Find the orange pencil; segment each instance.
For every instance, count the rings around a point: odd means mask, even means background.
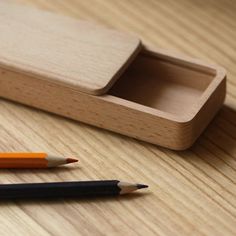
[[[77,162],[79,160],[72,158],[67,158],[49,155],[45,153],[0,153],[0,168],[46,168],[55,167],[61,165]]]

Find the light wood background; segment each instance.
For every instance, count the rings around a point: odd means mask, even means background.
[[[80,157],[80,164],[66,168],[59,168],[55,170],[0,170],[0,183],[100,179],[119,179],[150,184],[150,189],[144,194],[136,194],[125,197],[112,199],[35,201],[0,201],[0,235],[129,235],[236,235],[236,82],[236,13],[236,2],[232,0],[178,0],[158,0],[87,0],[15,0],[21,4],[27,4],[63,14],[99,22],[105,25],[125,31],[133,31],[140,35],[145,42],[160,47],[169,49],[224,66],[228,71],[228,90],[225,104],[215,119],[190,150],[182,152],[175,152],[76,122],[4,100],[0,100],[0,151],[43,151]]]

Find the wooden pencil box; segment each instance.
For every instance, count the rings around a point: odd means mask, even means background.
[[[115,31],[98,25],[61,16],[35,9],[7,3],[0,1],[0,96],[15,101],[51,112],[96,126],[152,143],[173,149],[180,150],[190,147],[212,119],[221,106],[225,98],[226,76],[225,70],[220,67],[205,64],[194,59],[187,58],[159,50],[151,50],[146,46],[134,35]]]

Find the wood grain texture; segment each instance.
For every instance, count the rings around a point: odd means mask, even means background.
[[[162,55],[146,52],[145,55],[139,55],[132,64],[111,89],[108,94],[98,96],[94,96],[84,93],[63,85],[55,84],[51,81],[24,75],[19,72],[14,72],[10,70],[0,69],[0,96],[15,101],[76,120],[132,137],[147,142],[176,150],[183,150],[190,147],[209,123],[221,107],[225,97],[225,72],[219,68],[211,67],[196,64],[188,60],[179,62],[180,58],[175,60],[171,57],[175,64],[169,62],[169,58],[165,55],[163,60]],[[203,72],[189,68],[196,67]]]
[[[0,48],[1,54],[0,59],[0,63],[3,68],[19,71],[27,75],[31,75],[60,84],[91,94],[103,94],[111,85],[116,79],[120,73],[129,63],[134,55],[139,51],[140,40],[133,35],[112,30],[100,25],[84,21],[79,22],[73,18],[67,17],[61,18],[60,15],[45,11],[39,11],[35,8],[30,8],[16,4],[11,4],[6,1],[0,1],[0,31],[2,32]]]
[[[218,111],[223,104],[226,92],[226,71],[219,66],[209,65],[198,60],[157,49],[149,49],[137,40],[118,32],[108,30],[101,26],[79,21],[33,8],[0,2],[0,29],[4,37],[0,40],[0,96],[15,101],[99,127],[155,144],[177,150],[185,150],[193,144]],[[106,93],[95,96],[90,94],[109,88]],[[24,40],[24,44],[20,46],[16,43],[19,39],[19,34]],[[66,74],[74,74],[72,81]],[[72,50],[68,50],[64,47],[69,44]],[[113,47],[120,52],[112,52]],[[121,65],[120,56],[123,60],[123,67]],[[57,54],[61,49],[64,53]],[[73,65],[68,67],[68,62]],[[87,88],[85,93],[83,87]],[[69,37],[69,41],[65,40]]]
[[[101,0],[82,1],[72,0],[67,1],[27,0],[17,0],[18,3],[35,5],[35,6],[79,18],[93,20],[112,27],[126,31],[132,31],[142,36],[144,41],[161,47],[175,50],[206,61],[218,63],[228,70],[228,90],[225,104],[217,116],[197,142],[189,151],[176,152],[135,140],[53,115],[3,100],[0,101],[0,151],[43,151],[58,154],[77,154],[80,159],[80,167],[60,168],[54,171],[20,170],[15,171],[7,170],[1,171],[1,183],[14,183],[34,181],[51,181],[119,178],[130,182],[135,181],[150,184],[150,190],[144,195],[133,195],[126,198],[85,200],[27,201],[1,202],[1,219],[0,235],[7,235],[43,235],[187,235],[235,235],[236,213],[236,190],[235,186],[236,168],[236,104],[235,35],[236,20],[235,13],[236,5],[233,0],[217,1],[212,0],[204,1],[171,0],[161,1],[121,0],[117,1]]]

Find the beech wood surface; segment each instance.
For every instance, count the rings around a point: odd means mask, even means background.
[[[225,104],[217,116],[193,146],[188,151],[176,152],[97,128],[1,99],[0,104],[0,152],[19,151],[43,151],[61,155],[67,154],[80,159],[79,165],[58,168],[54,170],[1,170],[0,183],[9,183],[52,181],[66,181],[96,179],[119,179],[129,182],[141,182],[151,186],[145,194],[135,194],[118,198],[70,200],[30,201],[1,201],[0,228],[0,235],[147,235],[236,235],[236,190],[235,186],[236,166],[236,92],[235,48],[236,6],[233,0],[217,1],[211,0],[207,1],[169,0],[164,1],[148,0],[120,0],[116,1],[104,0],[93,0],[87,1],[79,0],[56,1],[38,0],[15,0],[21,4],[26,4],[78,18],[97,22],[121,30],[138,34],[145,43],[168,49],[222,65],[228,71],[227,94]]]
[[[140,40],[135,36],[110,29],[100,25],[84,21],[79,21],[70,17],[65,17],[46,11],[40,11],[35,8],[24,7],[17,4],[12,4],[7,1],[0,1],[0,30],[2,34],[0,46],[0,63],[1,67],[29,75],[33,74],[37,78],[42,78],[46,81],[49,80],[57,84],[64,84],[68,87],[91,94],[103,94],[117,78],[120,73],[132,58],[139,50]]]
[[[123,33],[83,21],[77,21],[61,15],[33,8],[5,2],[0,2],[0,30],[3,36],[0,42],[0,96],[15,101],[99,127],[175,150],[183,150],[188,148],[193,144],[221,107],[224,101],[226,90],[226,71],[219,66],[210,65],[195,59],[158,49],[149,49],[149,46],[139,46],[139,40]],[[93,96],[87,93],[95,93],[110,88],[107,93]],[[19,46],[17,41],[24,41]]]

